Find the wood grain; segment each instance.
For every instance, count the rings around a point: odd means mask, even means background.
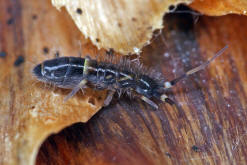
[[[165,18],[166,27],[161,36],[155,39],[151,45],[144,49],[141,60],[145,65],[154,67],[171,79],[200,64],[226,45],[230,48],[220,57],[213,62],[206,70],[196,74],[178,84],[171,92],[171,98],[177,103],[175,108],[162,103],[156,112],[139,100],[131,100],[127,98],[117,99],[108,107],[104,108],[85,124],[78,123],[65,129],[61,132],[48,138],[42,146],[37,159],[37,164],[161,164],[246,164],[247,140],[246,134],[247,86],[246,62],[247,58],[245,54],[247,41],[247,17],[232,15],[217,18],[209,17],[200,17],[196,23],[190,15],[170,15]]]
[[[109,107],[104,108],[98,113],[86,124],[78,123],[65,129],[58,134],[50,136],[43,144],[38,155],[36,164],[246,164],[247,123],[247,97],[247,58],[245,54],[247,50],[247,18],[243,16],[231,15],[220,17],[200,17],[198,21],[190,15],[170,15],[165,18],[165,28],[161,35],[154,39],[151,45],[145,48],[141,56],[141,61],[147,66],[155,68],[169,79],[176,77],[211,57],[225,45],[229,45],[229,49],[220,57],[215,60],[206,70],[196,74],[178,84],[171,91],[169,95],[176,103],[175,107],[165,104],[160,104],[160,109],[155,111],[139,100],[132,100],[124,97],[119,100],[115,98]],[[25,87],[25,80],[27,79],[25,66],[33,60],[38,61],[55,56],[57,49],[61,56],[66,55],[77,56],[79,52],[93,56],[105,50],[98,51],[87,41],[80,38],[80,33],[75,27],[67,14],[63,13],[57,13],[56,9],[53,10],[49,1],[16,0],[8,1],[0,0],[0,61],[1,67],[0,98],[0,140],[6,145],[10,144],[8,140],[18,138],[13,133],[6,138],[5,133],[16,131],[23,128],[24,124],[17,127],[13,124],[22,117],[17,108],[21,103],[23,108],[29,106],[17,98],[30,92],[30,88]],[[0,143],[0,159],[12,152],[7,148],[1,151],[3,143]],[[45,46],[49,49],[48,54],[44,50]],[[77,42],[82,42],[80,47]],[[17,164],[20,160],[17,156]]]

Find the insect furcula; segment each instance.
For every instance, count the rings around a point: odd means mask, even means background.
[[[172,87],[182,79],[205,68],[212,61],[219,56],[226,50],[228,46],[226,46],[218,52],[209,60],[199,66],[192,69],[186,72],[182,75],[170,81],[165,81],[159,74],[150,71],[141,66],[134,63],[129,60],[124,59],[116,60],[95,60],[88,57],[84,58],[76,57],[61,57],[49,60],[44,61],[43,63],[39,64],[33,69],[33,73],[37,78],[38,80],[46,83],[50,83],[58,87],[63,88],[72,89],[72,91],[65,97],[65,101],[73,96],[81,89],[88,87],[93,87],[97,90],[107,89],[108,93],[107,97],[104,102],[104,105],[107,106],[111,101],[113,96],[117,91],[121,96],[121,93],[126,93],[133,96],[138,97],[147,103],[154,108],[158,110],[158,105],[152,100],[155,99],[172,104],[174,102],[165,94],[167,89]]]

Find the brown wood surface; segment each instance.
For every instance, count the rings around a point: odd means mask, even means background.
[[[176,108],[162,104],[159,110],[155,111],[138,100],[129,100],[125,98],[115,101],[108,107],[103,109],[86,124],[78,123],[49,138],[42,146],[36,164],[143,164],[246,164],[246,139],[247,128],[246,123],[247,84],[246,64],[247,58],[245,54],[247,41],[247,18],[245,17],[231,15],[217,18],[202,17],[196,22],[189,16],[166,16],[166,28],[163,32],[164,43],[159,36],[153,43],[144,50],[141,59],[145,65],[154,66],[170,79],[199,64],[207,59],[226,45],[230,47],[225,54],[213,62],[206,70],[194,75],[180,83],[172,91],[171,98],[176,101]]]
[[[152,44],[145,48],[141,56],[141,61],[144,65],[155,68],[169,79],[171,79],[200,64],[226,45],[230,48],[220,57],[215,60],[206,70],[196,74],[181,82],[174,87],[169,95],[176,103],[175,107],[165,104],[160,104],[159,110],[154,110],[139,100],[131,100],[125,97],[119,99],[115,98],[109,107],[104,108],[98,113],[86,124],[78,123],[65,129],[58,134],[50,136],[43,144],[37,158],[37,164],[247,164],[247,158],[247,71],[247,46],[247,18],[243,16],[231,15],[220,17],[201,17],[197,20],[190,15],[170,15],[165,18],[165,28],[160,36],[153,40]],[[19,55],[26,57],[32,54],[45,58],[43,47],[49,47],[49,57],[54,55],[53,48],[60,48],[60,55],[69,54],[77,56],[80,48],[75,46],[80,34],[75,27],[67,14],[62,15],[67,18],[62,20],[54,16],[57,11],[52,9],[49,1],[35,2],[31,0],[20,1],[16,0],[8,1],[0,0],[0,19],[0,51],[6,52],[6,57],[0,57],[1,64],[6,63],[15,69],[6,69],[6,73],[13,72],[5,83],[11,83],[20,93],[22,86],[22,66],[14,67],[14,63]],[[89,53],[93,56],[97,53],[96,49],[88,43],[82,46],[83,53]],[[47,22],[47,17],[55,19],[51,22]],[[9,125],[4,127],[11,127],[11,121]]]

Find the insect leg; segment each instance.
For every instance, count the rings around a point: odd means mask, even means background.
[[[109,89],[106,99],[104,101],[104,106],[108,106],[110,103],[112,99],[115,92],[116,91],[110,90]]]
[[[158,109],[158,105],[156,104],[148,98],[144,96],[141,96],[140,98],[151,106],[156,109]]]
[[[109,56],[113,56],[114,54],[114,49],[110,48],[107,52],[106,50],[106,54]]]
[[[160,100],[169,104],[172,105],[174,104],[174,101],[170,99],[167,95],[163,94],[162,94],[160,98]]]
[[[65,75],[64,76],[63,84],[65,84],[68,74],[69,75],[71,68],[71,66],[69,65],[67,70],[66,71]],[[70,60],[71,60],[69,57],[69,62],[70,64]]]
[[[130,61],[132,62],[135,63],[138,65],[140,65],[140,54],[135,55],[138,56]]]
[[[84,79],[74,88],[73,89],[65,98],[64,101],[65,102],[72,97],[81,89],[86,86],[87,81],[88,80]]]

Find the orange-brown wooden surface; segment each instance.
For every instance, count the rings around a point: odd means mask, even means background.
[[[102,109],[86,124],[78,123],[65,129],[58,134],[50,136],[43,144],[38,155],[36,164],[117,164],[214,164],[247,164],[247,58],[246,54],[247,50],[247,17],[234,15],[230,15],[216,18],[204,16],[193,20],[191,15],[179,14],[164,17],[165,27],[160,36],[153,40],[152,44],[144,49],[140,61],[149,67],[153,67],[165,75],[167,79],[171,79],[200,64],[226,45],[229,45],[229,49],[212,63],[206,70],[191,76],[178,84],[171,91],[169,95],[176,103],[174,107],[166,104],[160,104],[160,109],[155,111],[140,100],[123,97],[117,100],[117,96],[108,107]],[[81,41],[79,32],[75,27],[66,13],[58,13],[63,15],[63,20],[53,17],[57,11],[51,7],[49,0],[35,3],[31,0],[20,1],[16,0],[10,1],[0,0],[0,19],[0,52],[6,52],[6,57],[0,57],[0,63],[10,67],[5,68],[6,85],[16,85],[11,89],[17,89],[17,92],[10,92],[11,96],[26,93],[22,89],[22,65],[14,67],[14,63],[18,56],[30,57],[34,54],[45,59],[43,47],[48,47],[50,51],[47,58],[51,58],[59,47],[60,56],[70,54],[78,57],[78,52],[87,53],[93,56],[97,53],[96,49],[87,42],[76,48],[75,42]],[[11,122],[18,119],[18,115],[6,125],[0,129],[11,129]],[[53,22],[45,22],[49,18],[54,18]],[[54,43],[56,37],[60,39]],[[31,61],[24,60],[24,64]],[[2,152],[0,147],[0,157]]]
[[[172,98],[176,101],[177,109],[167,105],[160,105],[160,110],[154,111],[140,101],[123,99],[114,101],[109,107],[103,109],[86,124],[76,124],[51,137],[43,144],[37,160],[37,164],[45,164],[49,162],[61,164],[175,164],[246,164],[246,109],[247,80],[246,69],[246,38],[247,18],[238,16],[228,16],[217,18],[202,17],[193,27],[194,21],[182,16],[176,17],[170,17],[166,18],[167,26],[163,33],[165,41],[165,45],[159,36],[153,44],[146,48],[142,56],[143,61],[146,65],[153,66],[164,73],[170,79],[197,65],[211,56],[218,50],[226,45],[230,47],[225,54],[212,63],[205,71],[194,75],[176,86],[172,91]]]
[[[217,18],[201,17],[198,22],[194,22],[190,17],[180,16],[166,16],[166,28],[163,33],[165,44],[159,36],[149,47],[144,50],[141,58],[145,65],[155,67],[170,79],[199,64],[207,59],[224,46],[229,44],[229,49],[209,66],[206,70],[194,75],[180,83],[173,89],[171,98],[176,101],[177,108],[162,104],[159,110],[154,111],[140,101],[124,99],[116,100],[108,107],[103,109],[86,124],[78,123],[49,138],[43,145],[38,156],[37,164],[45,164],[49,162],[53,164],[155,164],[246,164],[246,134],[247,128],[246,124],[247,90],[246,57],[247,31],[247,17],[230,15]]]
[[[229,1],[221,0],[195,0],[190,4],[190,8],[191,7],[204,14],[213,16],[220,15],[224,15],[228,14],[233,13],[244,15],[247,15],[247,1],[245,0],[227,0]]]

